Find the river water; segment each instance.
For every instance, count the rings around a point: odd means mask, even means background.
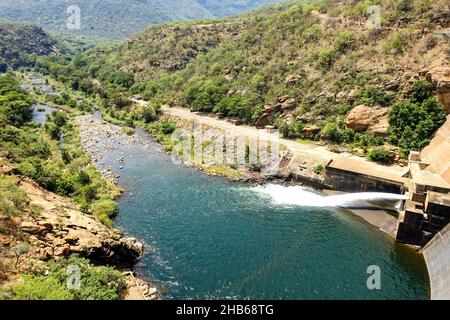
[[[193,169],[174,164],[171,159],[149,135],[138,129],[136,143],[120,143],[113,137],[102,137],[97,145],[97,151],[104,155],[97,165],[100,170],[111,168],[116,175],[120,174],[119,184],[127,190],[118,203],[120,211],[115,224],[127,234],[146,243],[147,253],[136,267],[137,274],[160,285],[169,299],[427,299],[429,295],[428,275],[422,256],[395,242],[379,231],[351,214],[348,210],[332,207],[347,202],[349,196],[326,198],[319,192],[302,187],[273,185],[255,186],[229,182],[221,178],[208,176]],[[368,267],[374,265],[380,268],[381,290],[367,289]],[[44,113],[34,112],[34,121],[45,121]],[[93,118],[99,122],[99,113]],[[116,161],[125,156],[125,161]]]
[[[428,277],[422,257],[406,247],[396,244],[385,235],[343,209],[311,205],[311,199],[323,196],[316,191],[303,188],[268,185],[259,187],[229,182],[221,178],[207,176],[193,169],[175,165],[169,156],[159,151],[160,147],[152,140],[146,149],[136,143],[105,152],[100,169],[111,166],[114,172],[120,173],[119,184],[127,190],[119,202],[120,212],[115,224],[127,234],[145,242],[149,251],[135,269],[139,275],[157,282],[163,289],[168,299],[217,299],[221,298],[290,299],[428,299]],[[371,290],[367,289],[368,266],[377,265],[381,271],[381,290]],[[280,201],[279,197],[284,191],[288,194],[294,192],[304,201]],[[147,134],[137,130],[140,139],[151,139]],[[118,164],[116,160],[125,155],[125,162]]]

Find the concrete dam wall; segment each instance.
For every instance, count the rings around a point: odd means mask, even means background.
[[[424,170],[432,172],[438,175],[450,185],[450,116],[448,116],[447,120],[443,126],[437,131],[431,142],[427,147],[422,150],[421,155],[423,159],[429,160],[430,166]]]
[[[447,225],[444,229],[435,236],[423,249],[423,253],[428,270],[430,280],[431,292],[431,300],[450,300],[450,225]]]

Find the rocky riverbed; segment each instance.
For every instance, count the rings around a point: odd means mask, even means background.
[[[75,120],[79,127],[82,146],[91,157],[94,163],[104,178],[117,182],[120,177],[120,172],[124,167],[128,156],[127,149],[135,145],[144,150],[156,149],[160,152],[164,152],[162,147],[155,148],[155,143],[150,142],[150,137],[142,132],[139,134],[127,134],[122,127],[107,122],[101,119],[101,117],[98,113],[93,115],[78,116]],[[187,167],[191,167],[197,170],[202,171],[209,175],[218,176],[222,176],[234,181],[238,180],[240,181],[262,183],[275,178],[274,176],[266,176],[256,170],[252,170],[245,166],[240,166],[235,169],[225,166],[215,166],[207,167],[186,161],[182,164]],[[106,160],[112,153],[120,155],[115,158]]]
[[[82,146],[89,155],[97,168],[101,173],[104,178],[116,181],[120,178],[120,170],[124,167],[127,155],[126,151],[127,147],[137,143],[144,149],[150,149],[150,144],[148,140],[143,139],[139,136],[135,134],[130,135],[125,132],[122,127],[108,123],[108,122],[101,120],[100,116],[96,114],[95,116],[89,115],[81,116],[76,118],[76,123],[78,124]],[[110,153],[117,150],[121,150],[119,157],[113,160],[114,165],[106,163],[105,157]]]

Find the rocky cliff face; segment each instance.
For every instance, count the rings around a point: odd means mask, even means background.
[[[45,190],[29,179],[23,179],[20,183],[20,188],[25,192],[29,199],[29,206],[33,212],[25,212],[14,218],[1,217],[0,226],[21,231],[21,239],[18,239],[17,233],[13,232],[4,235],[0,234],[0,246],[3,250],[6,258],[14,258],[14,254],[10,249],[18,242],[28,242],[31,250],[26,254],[26,258],[37,258],[41,260],[47,260],[55,257],[68,256],[72,254],[78,254],[100,264],[105,264],[123,267],[130,267],[135,264],[144,252],[144,245],[133,238],[123,238],[117,229],[109,229],[93,217],[79,211],[78,206],[68,199]]]

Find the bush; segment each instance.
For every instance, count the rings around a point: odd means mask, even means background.
[[[407,43],[400,34],[396,34],[393,38],[388,41],[385,46],[385,52],[389,54],[395,54],[403,52],[404,48],[406,47]]]
[[[12,292],[15,300],[73,300],[74,296],[71,292],[66,289],[65,283],[59,282],[56,278],[47,276],[37,276],[25,275],[22,282],[16,285],[12,288]]]
[[[307,42],[312,42],[316,41],[320,38],[321,34],[321,29],[320,25],[316,24],[314,24],[309,28],[304,31],[302,37],[303,35],[303,39]]]
[[[356,97],[356,103],[359,104],[363,104],[367,105],[372,106],[380,105],[385,106],[389,104],[391,100],[382,90],[374,87],[368,87],[366,88],[361,90],[357,92]]]
[[[348,128],[340,128],[336,122],[328,122],[323,128],[320,132],[320,134],[321,138],[337,144],[342,143],[353,143],[355,138],[355,134],[354,131]]]
[[[329,70],[332,66],[334,62],[335,56],[334,52],[331,50],[327,49],[323,49],[319,51],[317,55],[317,62],[319,67],[325,70]]]
[[[367,158],[372,161],[377,162],[386,163],[390,163],[392,162],[394,158],[394,154],[390,151],[383,148],[377,148],[372,150],[367,154]]]
[[[324,170],[324,166],[321,164],[317,165],[314,169],[314,171],[317,175],[321,175],[322,174]]]
[[[304,129],[304,125],[300,122],[296,122],[292,124],[288,124],[283,122],[284,123],[278,124],[278,128],[280,133],[282,137],[294,139],[303,137],[302,130]]]
[[[433,84],[425,80],[417,80],[413,85],[412,93],[410,99],[415,103],[421,103],[423,102],[433,95],[434,89],[434,88]]]
[[[334,46],[336,51],[340,53],[344,53],[348,51],[352,46],[352,42],[354,41],[355,37],[355,33],[350,31],[344,31],[339,34],[336,38],[334,42]]]
[[[78,176],[77,178],[78,182],[84,186],[89,184],[91,183],[91,179],[89,175],[84,171],[82,170],[78,172]]]
[[[428,144],[431,137],[442,125],[446,121],[446,117],[443,105],[438,102],[432,95],[431,87],[423,82],[417,82],[414,87],[415,89],[411,96],[411,99],[400,101],[392,107],[389,113],[389,130],[391,143],[400,146],[404,154],[408,154],[410,150],[419,150],[423,148]]]
[[[108,267],[95,267],[90,264],[88,260],[73,255],[66,259],[52,260],[47,263],[48,275],[34,274],[23,275],[23,281],[12,288],[13,299],[30,300],[118,300],[126,288],[124,277],[120,272]],[[70,266],[75,266],[79,268],[80,272],[80,288],[72,290],[67,287],[68,278],[68,271]]]
[[[143,108],[140,114],[141,119],[146,123],[148,123],[157,120],[160,109],[156,107],[149,105],[148,105],[144,107]]]
[[[176,129],[176,125],[173,121],[165,120],[163,121],[161,121],[159,127],[159,131],[164,134],[169,134],[173,133]]]
[[[134,129],[130,127],[123,127],[123,131],[128,135],[130,135],[130,136],[135,134],[135,129]]]
[[[91,210],[95,216],[100,215],[105,215],[109,217],[114,217],[118,212],[118,208],[116,203],[112,200],[98,200],[100,201],[95,201],[91,206]]]
[[[0,215],[12,215],[19,214],[23,210],[24,210],[27,204],[27,197],[25,192],[18,187],[16,178],[12,176],[0,176]]]

